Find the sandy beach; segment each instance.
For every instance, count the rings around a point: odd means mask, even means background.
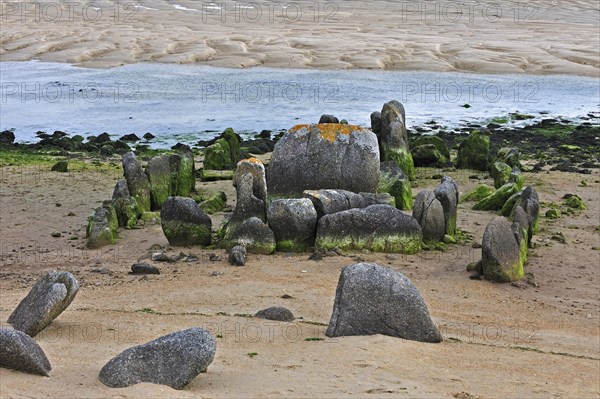
[[[298,1],[281,3],[262,1],[248,3],[228,1],[219,2],[144,0],[115,5],[113,1],[100,0],[93,3],[75,2],[68,3],[23,1],[3,1],[1,10],[0,59],[4,61],[38,60],[64,62],[85,67],[108,67],[139,62],[190,63],[239,68],[258,66],[331,69],[361,68],[366,69],[450,71],[492,73],[567,74],[598,77],[600,64],[599,5],[595,0],[522,2],[503,0],[492,2],[357,1],[329,2]]]
[[[258,397],[423,397],[488,398],[547,397],[599,398],[599,294],[598,243],[600,169],[587,176],[588,187],[577,187],[582,175],[560,172],[523,173],[527,182],[536,186],[542,201],[559,203],[566,192],[579,194],[589,206],[586,211],[554,220],[541,217],[539,234],[533,238],[538,247],[530,251],[525,280],[513,285],[470,280],[465,265],[481,257],[481,250],[472,248],[472,242],[479,242],[492,213],[471,210],[472,202],[460,203],[457,226],[474,237],[461,245],[453,245],[445,252],[428,251],[413,255],[388,256],[374,253],[350,253],[316,262],[308,260],[308,254],[249,255],[247,267],[230,267],[222,250],[202,250],[198,248],[168,248],[168,254],[197,254],[197,262],[159,263],[148,259],[153,248],[169,246],[159,225],[151,222],[139,229],[121,231],[118,245],[83,251],[86,219],[92,208],[111,195],[114,183],[122,176],[117,162],[64,173],[49,172],[47,166],[4,166],[0,171],[2,238],[0,293],[0,319],[3,323],[42,272],[55,269],[72,271],[82,286],[74,302],[50,327],[35,338],[54,365],[49,379],[0,368],[0,395],[4,398],[45,397],[127,398]],[[420,290],[445,340],[439,344],[428,344],[381,336],[327,338],[324,334],[330,317],[340,268],[360,260],[379,262],[407,275]],[[181,392],[149,383],[121,389],[108,389],[97,380],[101,366],[121,351],[178,329],[201,325],[219,335],[215,363]],[[299,319],[291,323],[273,322],[247,317],[271,305],[287,306]],[[132,262],[145,260],[161,268],[161,275],[140,277],[127,274]],[[231,206],[235,206],[234,191],[230,181],[197,183],[197,189],[207,192],[226,191]],[[453,170],[447,173],[459,182],[461,194],[469,191],[481,182],[468,177],[482,172]],[[441,171],[420,168],[414,193],[437,184],[430,176]],[[549,239],[557,231],[565,233],[566,245]],[[215,227],[222,219],[222,212],[213,217]],[[219,257],[209,261],[211,252]]]

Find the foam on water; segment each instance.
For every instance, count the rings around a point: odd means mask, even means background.
[[[177,142],[194,143],[198,140],[210,138],[227,127],[243,132],[286,129],[298,123],[316,122],[323,113],[333,114],[354,124],[370,126],[370,112],[381,109],[384,102],[395,99],[405,104],[408,127],[422,124],[432,120],[449,128],[471,123],[484,123],[491,118],[514,112],[535,115],[538,119],[558,116],[577,119],[591,113],[599,113],[600,80],[595,78],[563,76],[495,75],[452,73],[357,70],[324,70],[260,68],[242,69],[217,68],[197,65],[137,64],[108,69],[85,69],[64,64],[33,62],[0,62],[1,106],[0,130],[14,129],[18,141],[36,141],[35,132],[61,130],[74,134],[98,134],[105,131],[115,135],[151,132],[159,138],[157,146],[167,146]]]

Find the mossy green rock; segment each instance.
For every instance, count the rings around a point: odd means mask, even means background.
[[[457,165],[458,168],[466,168],[480,170],[484,171],[488,169],[488,164],[490,145],[490,139],[489,135],[478,130],[474,130],[466,139],[462,141],[459,147]]]
[[[494,180],[494,187],[497,189],[506,184],[510,181],[511,173],[512,169],[508,164],[501,162],[494,162],[490,170],[490,174]]]
[[[404,148],[395,148],[387,150],[387,157],[383,160],[390,160],[395,162],[410,180],[415,180],[416,175],[413,158],[409,150]]]
[[[392,161],[381,162],[380,167],[380,175],[377,192],[380,193],[388,193],[395,198],[395,205],[398,209],[407,210],[412,209],[414,202],[412,195],[412,188],[408,178],[396,163]]]
[[[130,197],[119,197],[113,200],[114,207],[117,215],[118,223],[120,227],[124,227],[130,229],[136,226],[141,213],[138,208],[136,202],[134,198],[129,196]]]
[[[230,156],[230,164],[235,165],[240,159],[240,142],[237,136],[232,128],[228,128],[222,133],[221,137],[228,143]]]
[[[549,209],[545,214],[546,217],[552,219],[556,219],[560,217],[561,215],[561,213],[559,209],[555,208],[551,209]]]
[[[221,142],[217,142],[205,148],[204,161],[204,169],[213,170],[219,170],[226,169],[230,165],[231,159],[230,153],[228,151],[228,146],[224,147]]]
[[[416,253],[421,249],[422,235],[421,228],[416,220],[396,208],[386,205],[373,205],[366,208],[349,210],[323,216],[318,223],[315,245],[318,249],[327,250],[337,248],[348,250],[348,249],[361,250],[365,249],[377,252],[400,253]]]
[[[135,198],[137,205],[141,211],[151,211],[151,189],[149,180],[142,167],[141,163],[136,158],[132,151],[123,155],[123,164],[124,174],[131,196]]]
[[[66,161],[60,161],[58,162],[52,166],[51,171],[60,172],[64,173],[68,171],[68,162]]]
[[[86,247],[90,249],[96,249],[106,245],[116,244],[118,224],[118,218],[114,207],[111,201],[106,201],[103,205],[95,210],[93,215],[88,220],[88,225],[86,229],[87,236]]]
[[[415,166],[442,166],[448,163],[448,158],[443,155],[434,144],[424,144],[417,146],[413,146],[411,150],[411,154]]]
[[[509,217],[513,215],[515,205],[519,202],[522,194],[521,192],[517,192],[509,197],[504,204],[500,210],[499,214],[502,216]]]
[[[470,192],[466,194],[463,198],[464,201],[479,201],[489,196],[495,192],[494,188],[485,184],[480,184],[477,188]]]
[[[411,144],[411,148],[415,148],[419,146],[429,144],[434,145],[440,154],[445,158],[446,162],[450,160],[450,153],[448,147],[445,143],[440,137],[431,135],[421,136],[415,140]]]
[[[573,194],[568,194],[563,197],[564,199],[564,205],[574,209],[585,210],[586,208],[585,202],[584,202],[582,198],[577,195]]]
[[[515,148],[502,147],[497,153],[495,160],[507,164],[512,168],[515,167],[522,169],[522,167],[519,159],[520,155],[519,151]]]
[[[199,205],[207,214],[211,214],[222,211],[226,207],[227,197],[224,192],[219,192],[212,195],[203,201]]]
[[[174,154],[169,157],[169,160],[171,172],[171,195],[186,197],[190,195],[195,189],[195,177],[194,173],[195,167],[193,154],[189,151],[183,151],[178,154]]]
[[[206,246],[211,244],[211,232],[212,222],[210,218],[196,203],[193,199],[185,197],[169,197],[163,205],[160,215],[162,229],[170,244],[176,246],[188,246],[193,245]]]
[[[256,217],[251,217],[226,232],[223,242],[224,246],[229,250],[237,245],[241,245],[245,247],[249,253],[252,253],[268,255],[274,252],[276,248],[276,243],[274,233],[263,221]]]
[[[507,183],[494,192],[494,193],[478,202],[473,206],[473,210],[500,210],[511,196],[519,191],[517,185],[514,183]]]
[[[156,210],[160,209],[162,205],[171,194],[171,174],[170,157],[166,154],[161,154],[161,155],[154,157],[149,160],[145,171],[150,183],[151,203],[151,209]]]

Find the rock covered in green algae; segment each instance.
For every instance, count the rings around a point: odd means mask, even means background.
[[[307,198],[300,199],[280,199],[272,201],[267,210],[267,216],[268,224],[274,234],[277,245],[277,250],[281,251],[296,252],[304,252],[314,245],[315,236],[317,224],[317,212],[311,200]]]
[[[500,210],[511,196],[519,191],[518,186],[514,183],[508,183],[496,190],[492,194],[476,203],[473,207],[474,210]]]
[[[147,164],[145,172],[150,183],[151,205],[151,210],[159,210],[168,197],[172,194],[171,189],[172,185],[171,180],[171,169],[169,155],[165,154],[161,154],[150,159]]]
[[[171,155],[169,158],[169,162],[171,171],[171,186],[170,195],[175,196],[181,196],[185,197],[190,195],[195,189],[195,173],[194,156],[189,147],[184,147],[179,153]]]
[[[376,137],[374,133],[359,126],[327,123],[329,124],[297,125],[288,130],[276,144],[272,155],[267,176],[269,194],[276,198],[299,198],[304,190],[335,189],[342,189],[354,192],[376,192],[379,175],[379,150]]]
[[[353,209],[323,216],[318,223],[315,247],[322,250],[327,250],[336,248],[361,250],[366,249],[377,252],[415,253],[421,249],[422,235],[422,230],[416,219],[389,205],[379,204],[360,209]]]
[[[474,129],[469,136],[460,143],[458,151],[457,168],[464,168],[480,170],[484,171],[488,169],[488,162],[490,147],[490,139],[489,134]]]
[[[117,231],[119,224],[118,217],[112,201],[105,201],[101,207],[95,209],[93,215],[88,218],[88,224],[86,230],[87,239],[86,242],[86,247],[90,249],[95,249],[107,245],[111,245],[116,243],[117,235]]]
[[[222,211],[225,207],[227,202],[227,197],[225,193],[221,191],[210,196],[199,204],[202,209],[208,214],[211,214]]]
[[[223,241],[226,248],[230,249],[238,245],[244,246],[249,253],[263,254],[266,255],[273,253],[276,248],[276,243],[274,233],[261,219],[254,217],[250,217],[234,228],[227,231]]]
[[[413,208],[414,201],[412,195],[412,188],[409,179],[394,161],[380,162],[380,174],[377,192],[382,193],[388,193],[395,198],[395,205],[398,209],[407,210]]]
[[[141,163],[136,158],[134,152],[128,152],[123,155],[122,163],[123,163],[124,174],[131,196],[134,197],[138,206],[141,211],[151,211],[151,196],[150,181],[145,173]]]
[[[511,167],[507,164],[502,162],[494,162],[490,169],[490,174],[494,180],[494,187],[497,189],[510,181],[511,171],[512,171]]]
[[[211,241],[211,234],[212,222],[209,216],[191,198],[174,196],[176,197],[169,197],[162,206],[160,214],[162,228],[165,235],[171,245],[180,246],[198,245],[203,246],[210,245]]]
[[[463,196],[463,201],[479,201],[488,196],[494,193],[495,189],[492,187],[485,184],[480,184],[477,188]]]
[[[406,128],[405,111],[403,105],[397,101],[393,100],[384,104],[380,116],[380,132],[378,136],[378,140],[381,161],[393,161],[397,164],[410,180],[415,180],[415,175],[414,162],[410,150]]]

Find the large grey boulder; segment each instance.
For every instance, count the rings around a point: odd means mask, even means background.
[[[395,205],[398,209],[407,210],[411,209],[414,203],[411,184],[409,179],[394,161],[386,161],[380,163],[380,176],[378,188],[378,193],[388,193],[394,197],[395,201]]]
[[[428,190],[423,190],[416,196],[412,215],[418,222],[422,230],[424,240],[433,241],[442,241],[445,234],[445,225],[444,210],[442,205],[433,192]]]
[[[51,369],[51,365],[42,349],[31,337],[21,331],[8,329],[4,328],[0,328],[0,367],[7,368],[28,373],[45,376],[49,376]]]
[[[263,254],[267,255],[273,253],[276,247],[275,237],[273,231],[261,220],[255,217],[251,217],[243,222],[234,229],[228,231],[224,239],[225,246],[229,249],[239,245],[245,246],[249,253]]]
[[[146,174],[145,173],[141,163],[136,158],[133,152],[128,152],[123,155],[122,163],[123,165],[124,174],[131,196],[135,198],[138,205],[141,211],[151,211],[151,196],[150,183]]]
[[[125,387],[144,382],[165,385],[175,389],[182,389],[201,373],[206,372],[208,366],[212,363],[216,350],[216,341],[211,332],[195,327],[166,335],[148,343],[133,347],[124,351],[104,365],[99,374],[100,381],[107,386],[117,388]]]
[[[149,160],[145,171],[150,183],[151,203],[151,208],[154,210],[159,210],[168,197],[174,194],[170,191],[172,190],[170,157],[166,154],[162,154],[152,158]]]
[[[381,157],[381,161],[394,161],[411,180],[415,180],[415,172],[413,159],[410,151],[405,118],[405,111],[403,105],[397,101],[393,100],[384,104],[381,113],[381,130],[378,138]]]
[[[353,209],[323,216],[318,223],[315,245],[318,249],[327,250],[336,248],[361,250],[365,249],[378,252],[388,252],[415,253],[421,249],[422,233],[421,228],[416,219],[389,205],[379,204],[360,209]]]
[[[198,245],[203,246],[210,245],[211,241],[211,234],[212,222],[210,218],[197,204],[193,199],[186,197],[179,197],[169,197],[164,203],[160,212],[162,230],[171,245],[180,246]]]
[[[45,328],[68,307],[75,297],[79,289],[79,285],[75,277],[69,272],[50,271],[37,281],[28,294],[19,304],[9,317],[8,321],[14,328],[23,332],[32,337],[37,334]]]
[[[317,220],[317,212],[314,207],[312,201],[306,198],[300,199],[282,199],[274,200],[270,205],[267,211],[268,226],[270,227],[274,234],[277,245],[277,249],[281,251],[302,252],[313,246],[316,232]]]
[[[359,263],[343,267],[338,283],[332,316],[326,334],[329,337],[382,334],[417,341],[433,343],[441,342],[443,338],[436,326],[432,321],[427,307],[418,290],[410,280],[400,273],[374,263]]]
[[[267,179],[270,195],[277,197],[300,197],[304,190],[335,189],[342,189],[354,192],[376,192],[379,175],[379,152],[376,135],[369,130],[354,125],[338,124],[317,124],[315,125],[299,125],[292,128],[277,142],[272,155],[267,175]]]
[[[441,204],[444,210],[445,226],[446,234],[453,236],[456,234],[457,226],[457,213],[459,198],[459,190],[458,185],[450,176],[443,176],[441,179],[441,184],[435,189],[434,193],[436,197]]]
[[[524,277],[523,265],[523,261],[521,257],[520,247],[511,224],[507,218],[500,216],[496,216],[490,221],[485,230],[482,241],[482,254],[481,267],[484,277],[488,280],[503,283],[517,281]]]
[[[108,200],[103,202],[102,206],[94,210],[93,216],[88,217],[88,224],[86,228],[86,233],[87,237],[86,242],[86,247],[90,249],[96,249],[106,245],[111,245],[116,243],[119,220],[117,213],[112,201]],[[121,205],[121,201],[117,202]]]
[[[325,189],[321,190],[304,190],[303,197],[311,201],[317,213],[319,220],[322,216],[356,208],[364,208],[371,205],[380,204],[390,204],[391,199],[388,193],[379,194],[367,193],[354,193],[346,190],[334,189]]]

